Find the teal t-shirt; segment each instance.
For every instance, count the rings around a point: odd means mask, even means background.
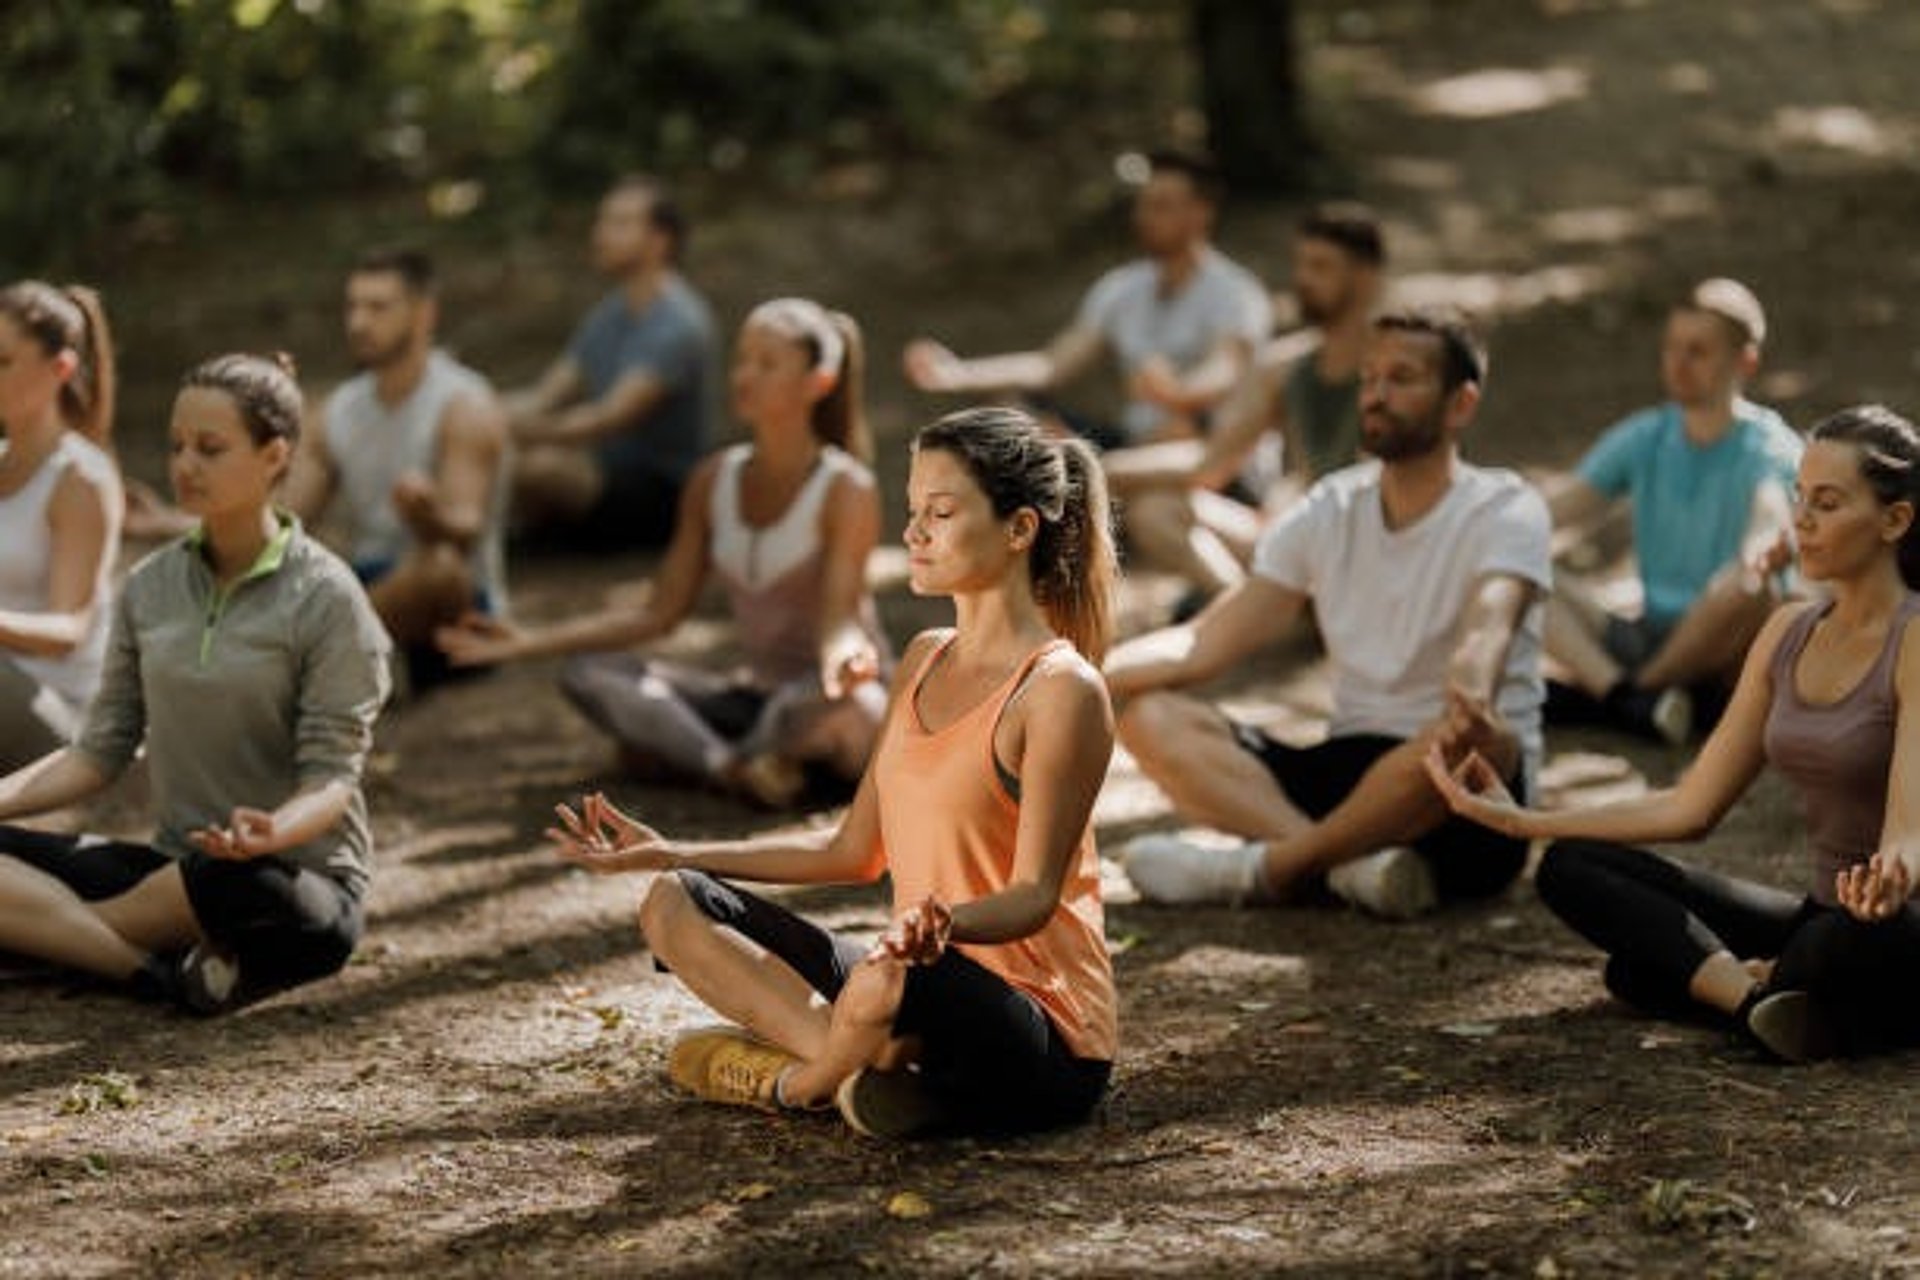
[[[1703,449],[1686,438],[1681,408],[1672,401],[1638,412],[1608,429],[1578,465],[1579,478],[1607,497],[1627,497],[1631,503],[1634,540],[1648,619],[1661,625],[1675,621],[1689,609],[1716,572],[1739,555],[1750,521],[1754,497],[1764,483],[1775,483],[1791,494],[1804,444],[1798,433],[1771,409],[1743,400],[1735,402],[1735,423],[1721,439]]]

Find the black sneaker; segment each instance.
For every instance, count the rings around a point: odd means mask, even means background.
[[[155,953],[148,956],[128,979],[127,987],[136,999],[152,1003],[178,1005],[183,1003],[182,957],[177,953],[163,954]]]
[[[1804,991],[1788,990],[1769,994],[1754,1003],[1746,1017],[1745,1024],[1752,1037],[1779,1059],[1787,1063],[1800,1064],[1822,1060],[1836,1056],[1838,1045],[1831,1025],[1816,1006],[1810,994]]]
[[[1657,690],[1643,688],[1624,678],[1613,686],[1602,701],[1611,723],[1647,739],[1675,746],[1684,744],[1692,733],[1693,709],[1690,695],[1684,688],[1674,687]]]
[[[925,1135],[949,1120],[947,1109],[917,1071],[884,1071],[866,1067],[847,1078],[835,1092],[835,1103],[842,1116],[853,1129],[872,1138],[895,1140]]]

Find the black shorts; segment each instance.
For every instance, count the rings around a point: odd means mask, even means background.
[[[246,999],[253,999],[337,972],[348,960],[362,932],[365,918],[359,897],[334,879],[272,856],[231,862],[195,852],[178,860],[187,896],[202,934],[237,958]],[[89,836],[59,835],[0,825],[0,855],[14,858],[61,881],[83,900],[97,901],[122,895],[175,860],[150,846]]]
[[[922,1047],[919,1067],[928,1087],[936,1092],[960,1132],[1008,1133],[1043,1130],[1084,1121],[1106,1090],[1112,1063],[1075,1056],[1043,1009],[1031,998],[956,949],[949,949],[932,965],[910,967],[893,1027],[895,1035],[917,1037]],[[778,905],[704,873],[683,870],[676,875],[694,903],[708,918],[732,928],[784,961],[829,1002],[836,998],[853,967],[867,954],[868,946],[823,928]]]
[[[1321,820],[1349,796],[1367,771],[1383,756],[1405,741],[1386,735],[1359,734],[1336,737],[1310,747],[1296,749],[1250,726],[1232,723],[1236,741],[1261,761],[1290,801],[1311,819]],[[1428,863],[1442,899],[1484,898],[1501,892],[1519,876],[1527,858],[1528,842],[1498,833],[1458,816],[1451,816],[1411,844]],[[1524,803],[1527,794],[1523,776],[1507,780],[1513,794]]]
[[[602,489],[596,503],[579,525],[568,533],[568,540],[582,550],[662,550],[672,539],[684,482],[660,473],[610,465],[604,457],[599,459]]]

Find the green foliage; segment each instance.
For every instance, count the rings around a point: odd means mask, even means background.
[[[522,156],[533,146],[546,120],[543,92],[555,41],[568,15],[536,0],[28,0],[0,57],[0,142],[11,156],[36,158],[13,172],[0,192],[0,264],[11,273],[37,266],[125,215],[212,189],[242,193],[299,193],[401,177],[416,179],[461,175]]]
[[[154,211],[189,225],[194,204],[208,194],[285,197],[406,182],[455,192],[446,205],[459,213],[478,198],[536,201],[570,182],[589,189],[625,167],[673,174],[756,165],[774,177],[803,177],[820,159],[939,146],[986,111],[1028,111],[1025,121],[999,120],[1009,133],[1041,129],[1101,91],[1138,93],[1139,69],[1113,58],[1115,32],[1178,21],[1182,0],[1115,0],[1097,7],[1066,0],[18,0],[0,54],[0,145],[17,161],[0,189],[0,270],[54,271],[62,256]]]
[[[557,175],[599,180],[614,168],[735,167],[770,146],[784,163],[805,164],[818,157],[934,143],[970,109],[1049,77],[1066,61],[1085,71],[1090,62],[1070,55],[1086,49],[1090,6],[1029,0],[579,0],[575,39],[568,52],[546,158]]]

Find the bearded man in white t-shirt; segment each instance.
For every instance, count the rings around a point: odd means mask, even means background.
[[[1543,599],[1550,585],[1550,521],[1544,500],[1512,471],[1473,466],[1459,457],[1459,441],[1477,412],[1485,383],[1485,352],[1464,322],[1445,314],[1403,311],[1374,321],[1360,370],[1360,440],[1370,459],[1327,476],[1259,538],[1250,578],[1222,595],[1192,622],[1141,637],[1118,648],[1106,664],[1122,742],[1184,817],[1243,838],[1229,848],[1169,835],[1142,836],[1126,847],[1126,869],[1144,899],[1173,904],[1279,902],[1321,881],[1358,905],[1392,918],[1421,914],[1443,900],[1486,896],[1504,890],[1525,864],[1525,844],[1452,816],[1428,780],[1421,759],[1436,742],[1450,760],[1478,749],[1525,795],[1540,760]],[[1296,748],[1235,720],[1184,689],[1234,669],[1287,632],[1310,603],[1334,672],[1333,710],[1325,742]]]

